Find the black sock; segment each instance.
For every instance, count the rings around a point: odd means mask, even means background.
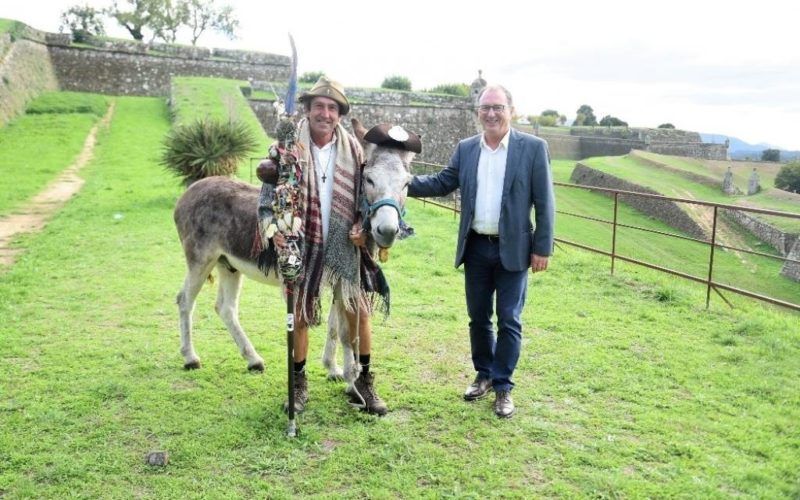
[[[361,364],[362,368],[362,373],[369,373],[370,361],[370,354],[359,354],[359,363]]]
[[[299,373],[303,371],[306,363],[305,359],[299,362],[295,361],[294,364],[294,369],[295,373]]]

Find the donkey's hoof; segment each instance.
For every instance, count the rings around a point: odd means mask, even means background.
[[[258,362],[248,366],[248,371],[251,372],[255,372],[262,373],[264,370],[264,366],[263,362]]]
[[[195,361],[188,362],[184,364],[184,369],[187,370],[193,370],[198,369],[202,366],[199,360],[195,360]]]

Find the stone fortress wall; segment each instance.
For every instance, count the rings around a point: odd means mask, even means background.
[[[706,231],[675,202],[647,197],[620,194],[620,200],[652,218],[659,220],[672,227],[678,229],[695,238],[706,239],[710,236]],[[663,195],[649,188],[638,185],[601,171],[592,168],[579,162],[573,170],[570,179],[574,184],[658,195]]]
[[[20,33],[6,33],[0,34],[0,127],[24,110],[28,102],[43,92],[57,90],[58,83],[54,68],[50,61],[45,38],[45,34],[24,26]]]
[[[214,77],[247,80],[253,78],[283,80],[288,79],[290,68],[290,58],[283,56],[251,52],[176,46],[161,44],[146,44],[133,41],[96,41],[89,47],[69,45],[69,36],[59,40],[51,40],[49,52],[61,89],[119,95],[167,96],[169,92],[171,77],[176,76]]]
[[[612,156],[628,154],[631,150],[639,150],[668,155],[693,157],[702,159],[723,160],[727,159],[727,147],[723,144],[714,144],[704,143],[697,132],[669,129],[659,129],[616,127],[572,127],[569,135],[542,133],[538,135],[547,140],[553,157],[579,160],[595,156]]]
[[[125,95],[168,96],[171,76],[202,76],[247,80],[254,89],[272,89],[270,82],[287,82],[291,60],[286,56],[264,53],[155,43],[147,44],[132,40],[91,39],[85,44],[71,44],[69,35],[48,33],[25,27],[15,44],[7,38],[0,39],[0,51],[17,53],[11,60],[34,61],[26,73],[35,72],[35,77],[22,77],[25,73],[3,59],[0,63],[0,72],[13,74],[27,93],[20,93],[10,111],[0,111],[10,117],[24,109],[26,102],[42,91],[56,89]],[[474,111],[474,101],[483,79],[479,77],[473,84],[469,98],[419,92],[406,92],[381,89],[348,88],[347,92],[353,103],[353,113],[367,125],[383,121],[393,121],[423,136],[423,152],[418,159],[434,163],[446,163],[458,141],[479,132],[479,126]],[[695,132],[596,127],[574,129],[570,135],[539,134],[549,143],[552,156],[556,158],[581,159],[589,157],[626,154],[632,149],[717,159],[726,158],[726,148],[721,145],[703,144]],[[271,102],[252,99],[252,106],[267,131],[273,131],[275,114]],[[10,85],[2,81],[0,95]]]
[[[477,134],[478,128],[471,102],[468,98],[417,92],[406,92],[345,87],[345,91],[351,103],[350,113],[343,122],[346,128],[351,129],[349,118],[357,118],[366,126],[387,122],[400,125],[422,136],[423,151],[415,158],[420,161],[443,164],[447,163],[458,140]],[[277,123],[278,116],[272,99],[250,99],[250,104],[263,127],[269,133],[273,132]],[[285,93],[285,86],[264,82],[253,82],[254,90],[274,91],[280,94]]]

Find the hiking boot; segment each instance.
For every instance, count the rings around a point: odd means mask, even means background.
[[[494,404],[494,413],[500,418],[509,418],[515,413],[515,407],[509,391],[496,391],[496,398]]]
[[[491,379],[481,377],[481,375],[477,375],[474,381],[466,390],[464,394],[464,399],[467,401],[473,401],[485,397],[492,388],[492,383]]]
[[[371,414],[382,416],[388,412],[388,407],[376,393],[373,385],[374,377],[373,373],[363,373],[363,371],[355,381],[353,387],[347,389],[346,393],[349,398],[349,402],[352,406],[357,407]]]
[[[295,372],[294,377],[294,408],[296,413],[300,413],[304,411],[308,398],[308,385],[305,370],[299,372]],[[288,412],[289,404],[286,400],[283,405],[284,412]]]

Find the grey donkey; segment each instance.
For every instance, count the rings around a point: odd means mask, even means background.
[[[192,316],[197,295],[216,267],[219,282],[215,308],[246,361],[249,370],[264,371],[264,362],[242,328],[239,319],[239,298],[243,276],[265,283],[280,285],[279,279],[272,274],[268,276],[259,269],[251,251],[257,221],[258,187],[225,177],[209,177],[191,185],[178,201],[173,215],[186,258],[187,272],[183,287],[176,297],[180,315],[181,351],[186,369],[200,368],[201,361],[195,350],[192,339]],[[405,204],[408,183],[411,179],[410,166],[414,153],[364,143],[365,128],[354,118],[353,127],[364,148],[366,163],[363,174],[363,188],[367,201],[372,204],[379,200],[392,199],[402,209]],[[323,356],[323,363],[330,379],[345,379],[351,386],[361,368],[355,363],[343,305],[337,302],[331,308],[328,320],[328,334]],[[400,230],[400,216],[397,209],[387,204],[371,211],[369,216],[372,238],[381,249],[390,248]],[[342,344],[344,372],[338,365],[335,359],[338,341]],[[275,314],[285,314],[285,308],[276,299]]]

